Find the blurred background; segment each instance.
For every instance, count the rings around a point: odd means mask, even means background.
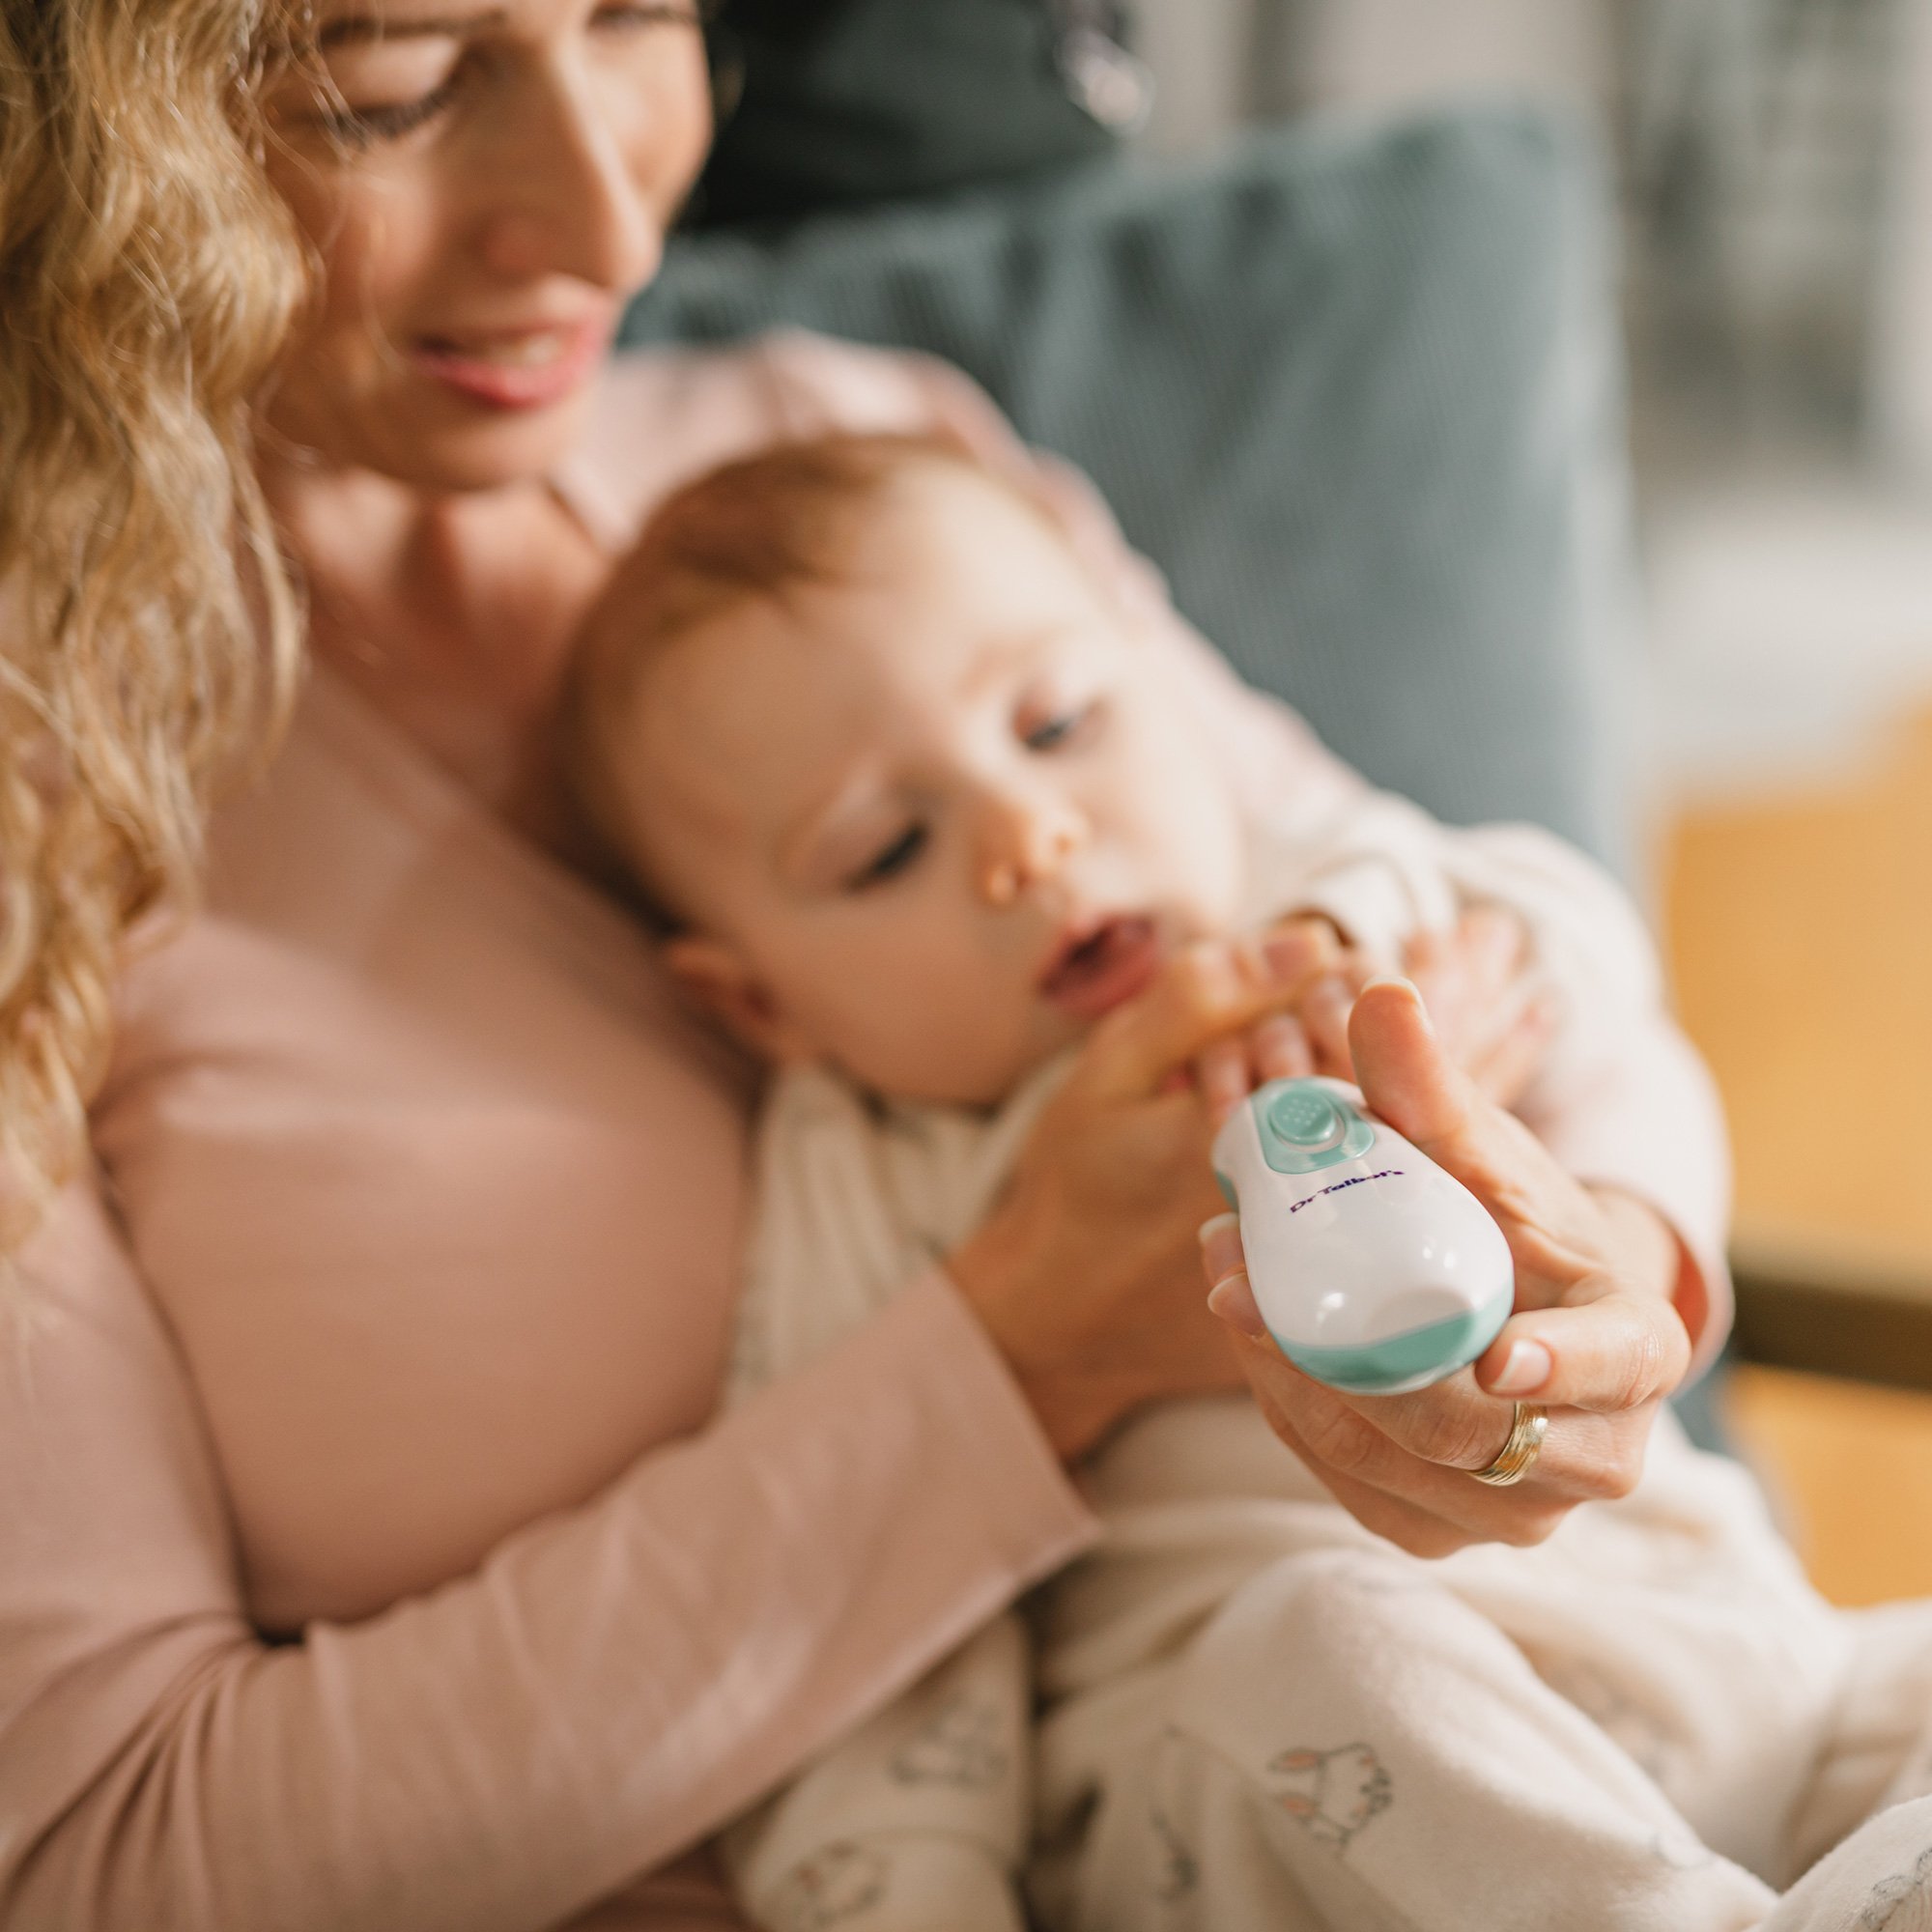
[[[1156,82],[1139,141],[1163,155],[1198,153],[1245,121],[1320,111],[1371,112],[1498,87],[1563,99],[1593,118],[1613,143],[1621,185],[1627,329],[1649,688],[1641,721],[1655,904],[1684,1021],[1717,1071],[1735,1133],[1746,1362],[1731,1373],[1731,1425],[1777,1488],[1820,1582],[1845,1602],[1932,1591],[1932,1395],[1776,1366],[1804,1360],[1926,1385],[1932,1311],[1932,7],[1923,0],[1138,0],[1135,47]]]

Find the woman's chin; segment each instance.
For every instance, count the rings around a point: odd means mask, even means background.
[[[492,410],[475,407],[411,408],[399,399],[395,407],[347,411],[331,424],[270,423],[284,443],[304,449],[310,466],[375,472],[412,489],[438,494],[475,492],[542,479],[553,473],[580,440],[593,384],[586,384],[570,395],[537,409]]]
[[[587,409],[587,394],[581,394],[543,409],[456,426],[425,425],[421,434],[408,440],[384,438],[391,446],[375,466],[396,480],[431,492],[471,492],[542,479],[553,473],[578,443]]]

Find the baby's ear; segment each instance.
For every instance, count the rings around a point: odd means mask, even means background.
[[[786,1019],[769,989],[729,943],[702,935],[678,935],[666,942],[663,957],[687,998],[756,1056],[775,1064],[810,1056],[809,1049]]]

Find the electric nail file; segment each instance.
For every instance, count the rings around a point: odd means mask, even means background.
[[[1512,1311],[1514,1271],[1502,1231],[1472,1194],[1385,1123],[1368,1115],[1361,1094],[1339,1080],[1274,1080],[1258,1089],[1222,1126],[1211,1156],[1223,1191],[1238,1214],[1252,1292],[1277,1347],[1304,1373],[1333,1387],[1356,1393],[1395,1393],[1423,1387],[1449,1375],[1483,1352]]]

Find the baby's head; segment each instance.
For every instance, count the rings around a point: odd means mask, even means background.
[[[772,1061],[829,1061],[870,1089],[896,1097],[987,1105],[1151,978],[1163,958],[1190,939],[1225,930],[1236,908],[1241,852],[1235,804],[1165,662],[1042,504],[943,442],[884,437],[839,437],[778,447],[692,482],[663,504],[585,623],[568,708],[572,761],[593,820],[675,928],[667,956],[685,985],[742,1039]]]

